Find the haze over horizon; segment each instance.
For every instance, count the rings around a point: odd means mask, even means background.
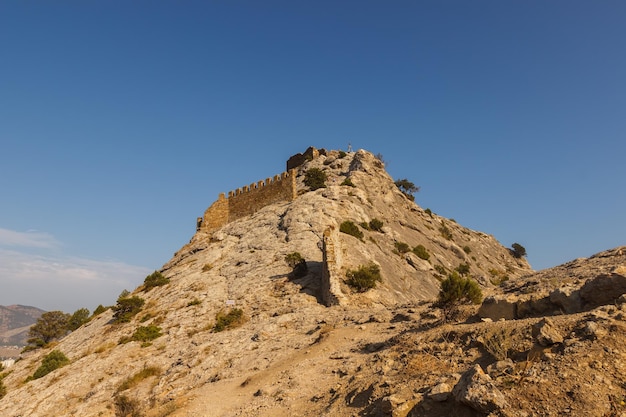
[[[440,2],[249,2],[75,2],[5,2],[0,5],[0,29],[3,63],[0,67],[0,305],[20,304],[65,311],[113,304],[122,289],[133,290],[152,271],[161,267],[195,233],[195,220],[220,194],[282,172],[288,157],[311,146],[330,149],[362,149],[382,154],[392,178],[406,178],[421,187],[415,203],[468,227],[494,236],[506,247],[517,241],[527,249],[530,265],[539,270],[625,244],[625,156],[626,62],[621,41],[626,38],[626,6],[623,2],[457,1]]]

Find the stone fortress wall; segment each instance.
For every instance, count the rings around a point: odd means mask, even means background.
[[[198,218],[197,229],[209,232],[213,231],[235,220],[252,214],[266,206],[281,201],[292,201],[297,197],[296,184],[296,170],[292,169],[287,172],[257,182],[229,192],[227,197],[222,192],[218,198],[204,213],[203,217]]]
[[[287,170],[279,175],[256,182],[229,192],[227,198],[224,193],[219,194],[218,198],[205,212],[203,216],[197,218],[196,230],[208,232],[214,231],[235,220],[252,214],[266,206],[281,201],[292,201],[297,197],[296,182],[297,168],[309,160],[316,158],[321,154],[327,154],[323,148],[319,150],[310,146],[304,153],[299,153],[292,156],[287,160]]]

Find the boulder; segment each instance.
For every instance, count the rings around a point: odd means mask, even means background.
[[[626,276],[615,272],[611,273],[612,274],[601,275],[586,282],[580,289],[580,297],[586,308],[594,308],[602,305],[613,304],[622,294],[626,293]]]
[[[478,316],[482,318],[488,318],[492,320],[498,320],[502,318],[506,320],[512,320],[516,318],[517,312],[517,305],[515,297],[495,297],[491,296],[486,298],[483,302],[478,311]]]
[[[539,345],[546,347],[555,344],[563,342],[563,338],[560,333],[556,330],[552,321],[548,318],[544,318],[540,321],[532,326],[532,335],[536,340]]]
[[[555,305],[561,309],[564,313],[568,314],[572,314],[581,311],[582,305],[579,291],[577,289],[569,287],[564,287],[562,288],[558,288],[551,292],[549,296],[550,301]]]
[[[480,365],[475,365],[464,373],[453,389],[452,394],[455,400],[480,412],[487,414],[496,412],[508,406],[507,402],[503,394],[498,390],[490,376],[484,373]]]

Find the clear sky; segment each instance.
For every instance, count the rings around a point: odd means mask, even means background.
[[[147,274],[161,267],[195,232],[195,221],[220,193],[282,172],[288,157],[311,146],[330,149],[362,148],[382,155],[394,179],[406,178],[422,187],[415,202],[465,226],[493,235],[504,245],[523,244],[533,269],[541,269],[626,244],[626,23],[625,1],[480,1],[270,1],[7,1],[0,2],[0,305],[22,304],[64,311],[114,304],[119,292],[139,286]]]

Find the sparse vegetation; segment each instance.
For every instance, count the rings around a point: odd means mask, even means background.
[[[170,279],[164,276],[159,271],[155,271],[144,279],[144,283],[143,288],[147,291],[154,287],[166,285],[170,282]]]
[[[466,245],[466,246],[463,247],[463,249],[466,254],[470,254],[471,253],[471,249],[470,247]]]
[[[505,271],[501,270],[498,270],[494,268],[492,268],[488,271],[491,276],[490,281],[493,285],[501,285],[503,282],[508,281],[509,278]]]
[[[292,268],[291,276],[294,278],[300,278],[305,276],[308,272],[308,267],[306,262],[299,252],[294,252],[285,256],[285,260],[288,265]]]
[[[445,308],[454,307],[466,303],[479,304],[482,300],[482,292],[477,282],[469,278],[462,278],[457,271],[454,271],[448,275],[448,278],[441,282],[441,288],[438,299],[438,304]]]
[[[415,255],[424,260],[429,260],[430,256],[430,255],[427,250],[423,245],[420,244],[416,246],[412,250]]]
[[[483,346],[495,359],[499,361],[507,359],[509,350],[512,346],[512,339],[511,330],[503,325],[499,326],[495,325],[496,326],[489,327],[482,336],[483,340]]]
[[[312,191],[316,190],[320,188],[325,188],[326,186],[327,175],[324,171],[318,168],[311,168],[306,171],[305,175],[304,184]]]
[[[124,395],[117,395],[114,397],[115,413],[115,417],[142,417],[142,413],[140,407],[139,401],[135,399],[130,398]]]
[[[420,187],[416,186],[411,182],[407,179],[402,179],[395,181],[395,184],[406,197],[412,201],[416,200],[414,194],[420,190]]]
[[[463,276],[469,274],[470,272],[470,268],[469,264],[465,263],[461,264],[459,264],[455,269],[459,274],[459,275]]]
[[[446,268],[439,264],[435,264],[437,265],[434,265],[434,268],[439,274],[446,275],[448,271],[447,270]]]
[[[425,211],[425,213],[429,215],[432,219],[433,215],[433,214],[430,208],[426,208]]]
[[[144,380],[152,376],[159,376],[161,373],[161,368],[154,366],[144,367],[144,368],[133,375],[124,380],[117,389],[117,392],[121,392],[134,387]]]
[[[382,228],[384,224],[383,221],[380,220],[376,218],[374,218],[369,222],[369,226],[371,230],[379,232],[382,232]]]
[[[245,323],[245,319],[243,310],[238,308],[232,308],[227,314],[221,311],[216,314],[216,322],[213,328],[213,332],[220,332],[226,330],[232,329],[240,326]]]
[[[382,282],[382,277],[380,271],[380,267],[372,262],[367,265],[360,265],[357,270],[349,270],[346,275],[347,279],[346,283],[358,292],[364,292],[377,286],[377,282]]]
[[[338,159],[342,159],[346,157],[347,155],[345,151],[341,150],[342,151],[339,151],[338,155]]]
[[[194,300],[189,301],[187,305],[188,307],[193,306],[199,305],[203,302],[197,298],[192,299]]]
[[[207,272],[211,270],[214,267],[209,263],[203,265],[202,270],[203,272]]]
[[[4,375],[0,375],[0,399],[1,399],[6,395],[7,391],[6,387],[3,382],[3,379]]]
[[[140,312],[145,302],[145,300],[137,296],[128,296],[122,297],[123,294],[118,298],[116,306],[112,307],[113,311],[114,309],[113,321],[119,323],[124,323],[129,322],[136,314]]]
[[[411,249],[409,245],[407,243],[403,242],[395,241],[397,242],[394,242],[395,249],[398,254],[403,254],[408,252],[412,250]]]
[[[518,243],[514,243],[513,242],[511,251],[514,257],[519,258],[523,257],[527,255],[526,249],[521,245]]]
[[[139,326],[135,331],[129,340],[124,340],[124,343],[128,341],[138,341],[143,342],[142,346],[154,340],[162,335],[161,328],[155,325],[150,325],[146,326]]]
[[[54,350],[44,357],[40,366],[34,373],[30,379],[37,379],[42,377],[57,369],[62,367],[70,363],[69,359],[59,350]]]
[[[349,177],[348,177],[343,180],[343,182],[339,185],[345,186],[356,187],[355,185]]]
[[[92,314],[92,317],[95,317],[107,310],[109,309],[109,307],[105,307],[101,304],[96,307]]]
[[[451,231],[443,221],[440,226],[439,231],[442,237],[448,240],[453,240],[453,236]]]
[[[343,222],[342,222],[340,226],[340,232],[353,236],[359,239],[360,240],[363,238],[364,234],[354,222],[348,220]]]

